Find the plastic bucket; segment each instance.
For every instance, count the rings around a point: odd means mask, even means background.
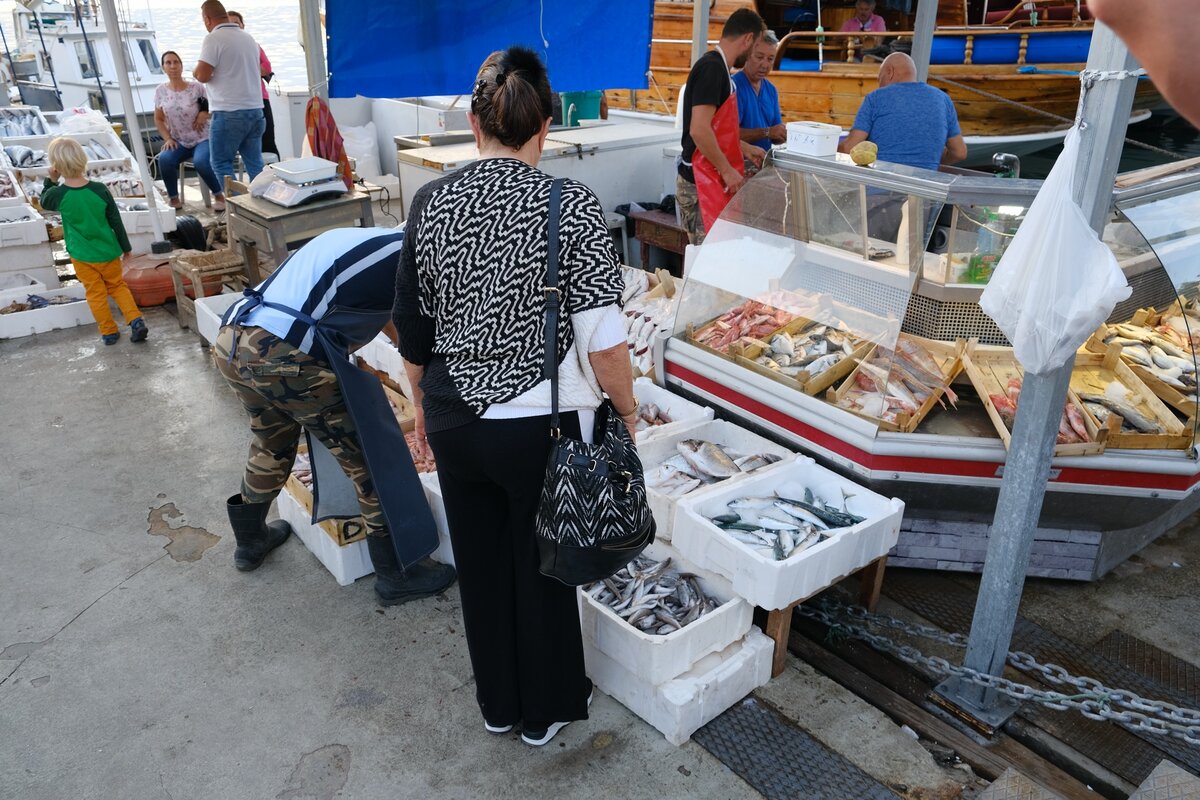
[[[602,91],[571,92],[561,93],[561,98],[563,113],[563,123],[569,126],[578,126],[581,119],[599,119],[601,103]]]

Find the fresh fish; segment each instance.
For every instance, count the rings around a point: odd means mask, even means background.
[[[1081,441],[1085,442],[1091,439],[1082,415],[1078,408],[1068,399],[1065,408],[1065,416],[1071,429]]]
[[[772,507],[778,498],[774,497],[748,497],[737,499],[728,503],[727,507],[731,510],[740,514],[748,512],[752,513],[764,510]]]
[[[839,352],[824,355],[807,364],[805,368],[810,377],[816,377],[839,363],[845,357],[844,353]]]
[[[683,456],[695,469],[712,476],[720,478],[727,478],[740,473],[740,469],[720,447],[710,442],[689,439],[678,443],[677,448]]]
[[[1132,428],[1141,433],[1161,434],[1165,431],[1160,424],[1144,416],[1132,406],[1125,402],[1119,401],[1105,395],[1090,393],[1080,393],[1081,400],[1101,405],[1122,417]]]
[[[1152,367],[1155,363],[1151,353],[1145,346],[1140,343],[1136,343],[1131,345],[1122,346],[1121,355],[1127,360],[1145,367]]]
[[[767,466],[780,460],[780,456],[765,454],[754,454],[735,459],[734,462],[742,472],[750,472],[763,467]]]
[[[658,562],[643,555],[623,569],[606,579],[583,587],[583,591],[594,600],[607,606],[632,626],[651,634],[664,635],[680,629],[718,608],[720,604],[705,592],[694,575],[679,572],[670,567],[670,559]]]
[[[795,519],[809,524],[821,529],[828,529],[829,525],[815,513],[809,509],[798,504],[782,500],[777,500],[773,505]]]
[[[1155,366],[1166,369],[1172,369],[1177,368],[1185,372],[1196,372],[1196,365],[1194,359],[1173,356],[1164,351],[1159,345],[1155,344],[1149,348],[1149,353],[1153,361]]]
[[[789,358],[797,354],[791,337],[786,334],[780,333],[771,338],[767,347],[771,352],[788,356]]]

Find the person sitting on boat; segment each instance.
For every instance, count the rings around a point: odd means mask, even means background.
[[[867,32],[882,33],[887,31],[885,20],[880,16],[875,14],[876,0],[858,0],[855,4],[855,14],[841,26],[840,32]]]
[[[455,569],[425,558],[437,547],[437,532],[402,432],[377,377],[354,366],[347,356],[388,328],[404,232],[380,228],[338,228],[321,234],[290,256],[267,280],[250,290],[227,310],[214,346],[215,363],[249,414],[252,440],[240,492],[227,499],[227,512],[236,542],[234,561],[237,570],[254,571],[291,533],[286,522],[265,522],[269,507],[289,477],[302,431],[307,434],[313,477],[313,519],[360,517],[366,529],[367,548],[376,574],[375,591],[380,605],[395,605],[441,592],[455,581]]]
[[[954,164],[964,159],[968,153],[953,102],[946,93],[917,80],[916,66],[911,57],[903,53],[893,53],[882,62],[879,75],[879,87],[864,98],[849,134],[839,145],[839,150],[845,154],[862,141],[869,140],[877,146],[879,160],[921,168],[936,170],[940,164]]]
[[[234,176],[234,158],[240,153],[247,174],[252,181],[263,169],[262,142],[265,126],[261,92],[260,48],[255,40],[230,19],[220,0],[205,0],[201,7],[202,18],[208,33],[202,42],[200,58],[193,72],[194,78],[207,86],[211,116],[210,149],[213,170],[219,180]]]
[[[179,189],[179,171],[181,163],[191,160],[200,177],[213,193],[215,211],[224,211],[223,188],[212,169],[209,148],[209,116],[206,93],[202,84],[186,80],[182,77],[183,65],[181,58],[175,51],[168,50],[162,54],[161,63],[168,80],[156,88],[154,99],[154,123],[165,141],[157,157],[160,170],[168,194],[170,206],[177,209],[183,207]]]
[[[768,29],[754,46],[744,68],[734,76],[741,139],[767,152],[773,144],[786,142],[786,131],[781,116],[781,108],[777,89],[766,77],[774,66],[778,40],[774,33]]]
[[[711,199],[707,208],[702,209],[696,181],[719,181],[727,201],[745,182],[742,160],[746,158],[760,165],[766,153],[760,148],[740,140],[734,86],[729,71],[744,67],[751,50],[766,28],[759,14],[747,8],[739,8],[725,22],[720,40],[714,49],[701,56],[692,67],[684,87],[682,105],[682,155],[677,169],[676,200],[682,222],[692,244],[700,244],[724,205]]]

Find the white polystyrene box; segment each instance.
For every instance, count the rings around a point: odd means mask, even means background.
[[[638,454],[647,473],[678,453],[677,443],[689,439],[706,440],[723,446],[742,455],[768,453],[780,456],[784,460],[751,473],[737,475],[715,484],[701,486],[680,498],[671,497],[647,486],[649,504],[657,525],[656,537],[664,541],[671,541],[679,500],[703,495],[713,489],[777,467],[793,458],[795,454],[784,447],[727,421],[711,420],[687,428],[650,437],[638,445]]]
[[[411,385],[404,367],[403,359],[396,347],[385,333],[381,333],[356,352],[368,365],[387,374],[401,389],[406,397],[412,397]]]
[[[0,207],[0,248],[24,245],[35,245],[50,241],[45,220],[30,204],[24,204]]]
[[[0,247],[0,272],[20,271],[27,272],[40,269],[53,268],[54,264],[54,257],[51,245],[47,240],[36,244],[19,244]]]
[[[835,125],[805,121],[795,121],[786,124],[787,140],[786,149],[791,152],[821,157],[835,156],[841,133],[841,128]]]
[[[640,403],[654,403],[667,413],[673,422],[639,431],[637,438],[639,445],[654,438],[689,428],[700,422],[704,422],[713,419],[714,413],[710,407],[701,406],[658,386],[646,378],[637,378],[634,382],[634,393]]]
[[[311,515],[295,497],[285,488],[278,496],[277,507],[280,518],[289,523],[293,532],[307,548],[333,576],[340,586],[351,585],[357,578],[374,573],[366,541],[361,539],[346,545],[340,545],[318,526],[311,523]]]
[[[439,542],[437,550],[429,556],[433,560],[453,566],[455,564],[452,547],[450,541],[445,509],[440,487],[440,483],[436,472],[418,474],[420,478],[438,530]]]
[[[81,302],[85,292],[81,284],[61,289],[47,290],[38,294],[47,299],[57,296],[68,296],[77,298],[81,301],[8,314],[0,315],[0,339],[17,338],[40,333],[94,323],[94,318],[86,302]]]
[[[164,232],[176,231],[177,221],[175,210],[169,207],[165,198],[159,197],[157,201],[157,211],[153,213],[149,210],[121,210],[120,215],[128,235],[153,233],[153,218],[156,213],[161,227]],[[144,202],[142,198],[121,198],[126,201]]]
[[[221,320],[228,308],[244,296],[239,293],[224,293],[195,299],[195,311],[197,323],[197,332],[209,345],[214,344],[220,329]]]
[[[0,308],[14,302],[24,302],[29,294],[43,294],[47,289],[47,284],[37,276],[24,272],[0,272]],[[58,288],[56,278],[54,288]]]
[[[654,542],[643,553],[657,560],[672,558],[671,566],[679,572],[696,574],[704,591],[722,605],[681,629],[665,635],[653,635],[630,625],[607,606],[580,590],[580,607],[583,636],[601,652],[652,685],[661,684],[688,671],[704,656],[721,650],[741,639],[751,627],[753,608],[735,595],[728,581],[717,575],[705,572],[688,563],[678,552],[664,543]]]
[[[687,672],[658,686],[629,670],[584,639],[584,651],[587,673],[600,690],[614,698],[662,733],[669,742],[678,746],[686,742],[695,731],[712,720],[770,679],[774,642],[753,626],[744,638],[715,653],[705,656]]]
[[[817,465],[812,459],[801,456],[787,465],[706,493],[702,497],[681,500],[675,522],[673,543],[688,560],[730,578],[735,591],[752,604],[772,611],[809,597],[888,553],[897,541],[904,508],[902,500],[889,499]],[[851,497],[847,502],[847,510],[867,519],[851,527],[840,529],[830,538],[784,561],[776,561],[741,543],[711,523],[708,518],[727,512],[727,503],[740,497],[773,495],[777,487],[787,484],[805,485],[826,502],[841,506],[843,488]]]

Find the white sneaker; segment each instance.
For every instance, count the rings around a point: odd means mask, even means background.
[[[514,726],[512,724],[500,726],[494,726],[485,721],[485,730],[489,733],[497,735],[500,735],[508,733],[513,730]]]
[[[522,732],[521,738],[523,742],[531,746],[539,747],[544,745],[551,741],[557,733],[570,724],[570,721],[552,723],[545,731],[531,731],[527,730]],[[594,691],[589,694],[587,701],[587,707],[590,707],[593,697]]]

